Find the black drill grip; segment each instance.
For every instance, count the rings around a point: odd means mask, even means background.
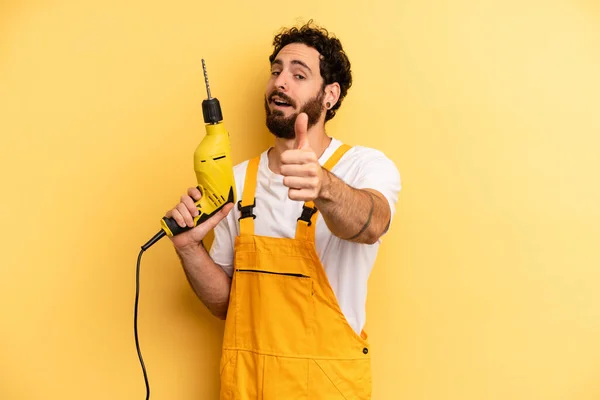
[[[183,227],[179,226],[175,219],[171,217],[172,218],[162,217],[174,237],[175,236],[188,230],[193,229],[187,226]],[[196,226],[206,221],[211,216],[206,214],[201,214],[197,221],[195,225]]]

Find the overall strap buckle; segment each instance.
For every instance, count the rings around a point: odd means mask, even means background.
[[[307,222],[307,226],[311,226],[312,222],[311,219],[314,214],[318,211],[316,207],[308,207],[305,205],[303,205],[303,210],[301,216],[297,219],[298,221],[303,220],[301,221]]]
[[[251,218],[256,219],[256,215],[254,214],[253,213],[253,209],[256,205],[256,199],[254,198],[253,204],[245,206],[241,206],[241,200],[237,202],[238,208],[238,209],[241,213],[241,216],[237,219],[240,220],[246,218],[253,217]]]

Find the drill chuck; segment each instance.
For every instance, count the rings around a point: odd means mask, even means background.
[[[210,124],[215,124],[223,120],[221,108],[218,99],[214,98],[203,100],[202,105],[202,110],[204,118],[205,123]]]

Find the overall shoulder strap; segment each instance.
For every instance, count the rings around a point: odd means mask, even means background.
[[[351,149],[351,146],[347,144],[341,144],[339,148],[334,152],[324,164],[323,167],[329,171],[334,167],[341,158],[347,151]]]
[[[257,180],[258,168],[260,160],[260,155],[249,160],[246,171],[242,199],[238,201],[237,206],[241,213],[239,218],[240,224],[240,235],[254,235],[254,218],[257,218],[253,213],[253,209],[255,206],[255,195]]]
[[[300,239],[304,239],[314,241],[315,235],[315,228],[318,210],[312,201],[308,201],[303,204],[303,210],[301,215],[298,219],[295,238]],[[351,149],[351,146],[343,143],[329,158],[322,167],[329,171],[333,168],[347,151]]]

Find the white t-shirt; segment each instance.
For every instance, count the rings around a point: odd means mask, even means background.
[[[371,245],[349,242],[332,235],[324,221],[322,215],[318,212],[315,230],[316,249],[342,311],[351,327],[359,334],[364,326],[366,318],[365,308],[367,292],[367,282],[378,251],[381,240]],[[255,234],[264,236],[294,238],[296,229],[297,219],[301,214],[303,202],[290,200],[288,196],[288,189],[283,183],[283,176],[273,173],[268,166],[267,149],[261,155],[258,171],[256,190],[256,205],[252,212],[257,216],[254,222]],[[355,189],[372,188],[382,193],[388,201],[393,217],[399,192],[401,188],[400,174],[394,163],[380,151],[362,146],[353,146],[330,171]],[[240,212],[236,205],[227,216],[216,226],[214,232],[215,236],[210,252],[213,261],[222,267],[228,275],[232,277],[234,254],[234,238],[239,235],[239,222]],[[248,160],[235,165],[234,170],[238,199],[242,198],[244,183]],[[333,137],[331,143],[318,160],[322,166],[342,143]]]

